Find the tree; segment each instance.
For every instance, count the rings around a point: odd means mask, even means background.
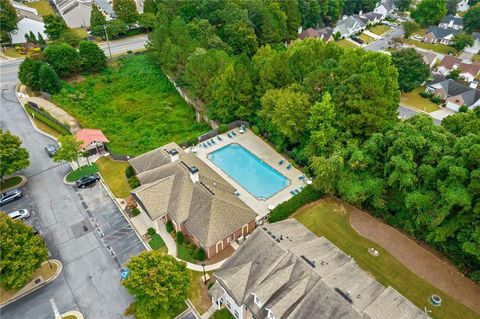
[[[80,70],[80,58],[78,52],[71,45],[64,43],[62,44],[56,44],[47,46],[44,51],[43,51],[47,61],[52,67],[60,77],[66,77],[70,76],[74,74]]]
[[[93,42],[87,41],[81,41],[79,49],[79,55],[81,63],[81,66],[84,71],[91,72],[101,71],[106,68],[107,63],[107,59],[102,49],[99,48],[98,45]]]
[[[392,52],[392,62],[397,68],[399,74],[398,79],[399,86],[401,91],[405,92],[409,92],[418,87],[425,81],[429,78],[430,70],[428,66],[424,63],[423,58],[415,49],[409,48],[398,51]]]
[[[143,8],[143,12],[146,13],[150,13],[154,15],[156,15],[158,9],[157,8],[156,1],[154,0],[145,0],[144,3]]]
[[[45,33],[48,35],[49,39],[54,41],[60,39],[63,33],[64,33],[70,30],[69,29],[62,17],[54,15],[48,15],[44,17],[43,16],[43,20],[45,25]]]
[[[39,85],[41,90],[48,93],[53,94],[59,91],[61,87],[61,83],[59,78],[57,74],[53,68],[49,65],[45,63],[43,64],[42,64],[39,70]]]
[[[117,37],[120,35],[124,34],[128,31],[128,27],[126,23],[123,21],[119,19],[111,19],[113,20],[108,21],[106,30],[108,35],[110,39]]]
[[[92,34],[99,36],[104,34],[104,27],[107,23],[105,15],[102,13],[96,4],[93,4],[90,19],[90,25]]]
[[[46,45],[46,41],[45,40],[40,32],[38,32],[38,42],[43,49]]]
[[[117,17],[128,25],[135,23],[138,19],[138,14],[135,2],[134,0],[115,0],[113,4],[113,8],[115,13]]]
[[[480,32],[480,6],[475,6],[468,9],[463,18],[463,22],[464,30],[469,34],[473,32]]]
[[[398,0],[396,3],[396,7],[401,11],[408,11],[410,7],[412,0]]]
[[[29,36],[28,41],[32,43],[37,43],[37,39],[35,35],[31,30],[29,33]]]
[[[138,20],[139,24],[148,30],[152,30],[155,26],[156,20],[155,15],[152,13],[144,13],[139,15],[139,19]]]
[[[21,82],[34,90],[40,89],[39,78],[39,70],[43,63],[42,61],[36,60],[28,57],[20,64],[18,76]]]
[[[253,28],[253,27],[242,21],[239,21],[234,23],[230,23],[224,26],[222,39],[231,46],[235,54],[239,54],[243,52],[250,56],[254,54],[258,48],[257,37]]]
[[[71,162],[76,161],[78,167],[80,168],[79,158],[82,153],[80,146],[82,145],[82,141],[77,141],[75,137],[71,135],[67,135],[59,137],[59,144],[60,146],[57,152],[53,158],[54,162],[60,162],[64,161],[67,162]]]
[[[467,47],[471,46],[474,44],[474,40],[472,36],[468,34],[462,33],[455,35],[452,40],[452,46],[458,50],[458,51],[462,51],[463,50]]]
[[[416,22],[412,21],[407,21],[403,23],[403,27],[405,34],[405,38],[409,38],[413,33],[417,32],[420,28],[418,24]]]
[[[39,235],[35,234],[30,226],[19,220],[14,220],[2,213],[0,216],[0,236],[2,244],[0,249],[1,251],[0,270],[1,268],[0,285],[6,289],[20,289],[28,283],[34,273],[48,257],[48,251],[45,242]]]
[[[167,255],[163,255],[157,251],[147,251],[131,258],[127,266],[130,272],[129,277],[122,282],[131,295],[135,296],[135,300],[126,311],[127,316],[134,314],[137,319],[159,318],[163,316],[175,313],[184,307],[184,302],[187,297],[189,286],[190,276],[187,270],[185,262],[177,261],[174,257]]]
[[[413,11],[411,15],[413,19],[423,27],[431,25],[436,25],[444,17],[447,12],[446,3],[447,0],[422,0],[417,6],[417,8]]]
[[[0,3],[0,31],[2,32],[9,33],[17,29],[17,16],[15,8],[13,6],[9,0],[1,0]]]
[[[447,76],[448,79],[456,80],[459,79],[460,73],[460,69],[458,68],[453,68],[455,69],[451,70]]]
[[[457,11],[457,5],[460,0],[447,0],[446,6],[447,8],[447,14],[454,15]]]
[[[27,167],[30,165],[28,152],[25,148],[21,147],[22,142],[19,137],[13,135],[8,131],[4,132],[0,128],[0,146],[1,144],[0,153],[0,181],[3,183],[4,176],[15,173],[17,171]]]

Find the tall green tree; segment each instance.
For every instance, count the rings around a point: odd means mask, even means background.
[[[107,59],[102,49],[100,49],[96,43],[88,41],[81,41],[79,48],[79,55],[81,63],[81,66],[84,71],[91,72],[97,72],[102,70],[106,68],[107,63]]]
[[[135,23],[138,19],[138,14],[135,2],[134,0],[115,0],[113,4],[113,8],[115,13],[117,17],[128,25]]]
[[[416,8],[411,15],[413,19],[423,27],[426,27],[430,25],[434,25],[438,24],[440,20],[444,17],[447,12],[446,1],[448,0],[423,0],[419,2]]]
[[[464,29],[467,33],[478,32],[480,32],[480,6],[475,6],[468,9],[463,18],[463,23]]]
[[[9,0],[0,0],[0,31],[2,32],[9,33],[17,29],[17,16],[15,8],[13,6]]]
[[[70,135],[60,136],[58,140],[59,142],[59,148],[53,159],[56,162],[71,162],[75,161],[80,169],[79,157],[84,153],[81,149],[82,142],[76,140],[75,136]]]
[[[420,27],[419,26],[416,22],[412,21],[407,21],[402,24],[402,25],[404,32],[404,34],[405,38],[409,38],[412,34],[418,31],[419,31]]]
[[[468,34],[462,33],[455,35],[452,39],[452,46],[458,50],[458,51],[462,51],[463,50],[467,47],[471,46],[474,44],[474,40],[472,36]]]
[[[40,67],[39,72],[39,85],[41,90],[48,93],[52,94],[56,93],[60,90],[61,86],[61,83],[59,78],[57,74],[53,68],[49,65],[45,63]]]
[[[62,44],[55,44],[47,46],[43,52],[45,56],[47,61],[52,67],[60,77],[66,77],[70,76],[74,74],[80,70],[80,59],[79,54],[76,49],[68,44],[64,43]]]
[[[400,90],[404,92],[409,92],[418,87],[425,81],[429,78],[430,70],[428,66],[424,63],[423,58],[415,49],[409,48],[398,51],[392,52],[392,62],[397,68],[399,76],[398,77],[398,81]]]
[[[398,0],[396,3],[396,7],[401,11],[408,11],[410,7],[412,0]]]
[[[126,33],[128,30],[128,26],[123,20],[117,19],[113,19],[107,22],[107,26],[106,28],[108,36],[110,39],[115,38]]]
[[[14,173],[30,165],[28,152],[25,148],[21,147],[22,142],[19,137],[13,135],[8,131],[3,132],[0,128],[0,164],[0,181],[3,183],[4,176]]]
[[[40,90],[39,77],[39,71],[44,62],[27,57],[20,65],[19,69],[18,76],[21,82],[34,90]]]
[[[34,273],[48,257],[48,251],[45,242],[39,235],[35,234],[32,228],[23,222],[18,220],[14,220],[2,213],[0,216],[0,237],[2,244],[0,249],[2,257],[0,261],[0,285],[5,289],[19,289],[25,286],[29,281]]]
[[[105,15],[102,13],[96,4],[93,4],[92,7],[90,19],[90,25],[92,34],[99,36],[104,34],[104,27],[107,23]]]
[[[286,24],[287,34],[289,39],[293,39],[297,38],[298,34],[297,33],[299,28],[301,24],[301,16],[300,14],[298,0],[286,0],[280,2],[282,9],[286,16]]]
[[[457,11],[457,4],[461,1],[459,0],[447,0],[446,6],[447,8],[447,13],[453,15],[455,15]]]
[[[48,36],[50,40],[58,40],[65,32],[69,31],[69,29],[62,17],[54,15],[48,15],[43,17],[43,20],[45,24],[45,32]]]
[[[190,276],[186,268],[186,264],[168,255],[163,255],[157,251],[146,251],[137,256],[131,258],[126,267],[131,271],[129,277],[122,282],[129,292],[135,299],[126,312],[127,316],[134,314],[137,319],[159,318],[163,316],[168,316],[181,310],[184,306],[185,299],[187,298]]]
[[[156,1],[154,0],[145,0],[143,6],[143,12],[146,13],[150,13],[155,15],[156,14],[158,9],[157,8]]]

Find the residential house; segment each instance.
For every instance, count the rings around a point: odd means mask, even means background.
[[[92,6],[92,0],[53,0],[55,6],[69,28],[90,27],[90,18]]]
[[[457,12],[466,12],[470,7],[469,3],[468,5],[469,0],[460,0],[457,4]]]
[[[446,29],[463,30],[463,18],[451,15],[446,15],[441,21],[438,26],[438,27]]]
[[[333,30],[334,35],[338,32],[342,38],[345,38],[361,32],[365,30],[367,24],[357,17],[359,16],[355,16],[351,15],[353,16],[348,16],[343,18],[341,21],[337,22],[337,24]]]
[[[116,16],[113,9],[111,0],[94,0],[96,5],[97,5],[100,10],[105,16],[107,21],[108,21],[116,17]]]
[[[42,17],[38,14],[36,9],[25,6],[17,3],[12,3],[16,10],[18,19],[17,24],[17,29],[11,32],[10,36],[12,44],[20,44],[28,42],[24,35],[33,33],[37,39],[40,33],[44,39],[49,39],[45,31],[45,26]]]
[[[423,60],[424,63],[430,67],[428,68],[433,68],[435,65],[437,61],[437,56],[436,54],[432,52],[416,50],[416,52],[420,54],[422,56]]]
[[[318,237],[295,219],[289,219],[277,223],[265,225],[255,231],[214,274],[216,282],[209,290],[214,307],[218,309],[224,306],[238,319],[264,318],[273,319],[309,319],[332,318],[355,319],[366,318],[373,319],[398,318],[425,319],[429,318],[423,311],[391,287],[385,287],[375,280],[373,276],[362,270],[353,259],[334,245],[324,237]]]
[[[359,16],[362,21],[368,25],[375,25],[379,23],[383,20],[383,16],[381,14],[373,12],[369,12]]]
[[[462,30],[451,29],[447,29],[439,27],[429,27],[426,34],[422,39],[423,42],[432,43],[439,43],[447,45],[450,45],[452,40],[454,36],[462,32],[460,31]]]
[[[257,214],[246,205],[234,194],[237,190],[194,154],[186,152],[175,143],[171,143],[129,160],[141,185],[131,191],[132,196],[146,214],[148,223],[154,228],[164,227],[163,222],[171,221],[176,231],[180,231],[195,245],[204,249],[208,258],[212,257],[226,249],[235,241],[241,242],[255,229],[256,223],[255,218]]]
[[[449,74],[453,69],[459,69],[460,71],[459,77],[467,82],[471,82],[475,80],[480,74],[480,63],[472,62],[474,63],[465,63],[462,59],[452,56],[446,55],[442,60],[438,68],[439,73],[445,76]]]
[[[386,16],[394,11],[395,7],[395,5],[394,0],[381,0],[374,9],[373,12],[382,16],[382,19],[386,17]]]
[[[474,44],[472,46],[464,48],[464,52],[468,53],[477,54],[478,54],[480,50],[480,33],[478,32],[472,32],[471,36],[472,36],[474,40]]]
[[[333,33],[333,29],[328,27],[316,30],[312,28],[309,28],[305,30],[299,34],[299,38],[303,40],[303,39],[308,38],[318,38],[323,40],[326,42],[330,42],[334,40],[332,35]]]
[[[455,81],[451,79],[447,79],[440,82],[435,82],[431,84],[427,85],[426,90],[429,93],[444,100],[448,109],[458,112],[461,106],[465,105],[469,109],[473,109],[480,105],[480,91],[473,87],[468,87]]]
[[[11,3],[13,7],[17,10],[17,14],[18,12],[18,11],[31,14],[38,15],[38,13],[36,9],[34,8],[32,8],[21,3],[14,1],[11,2]]]
[[[82,142],[81,146],[82,150],[83,150],[89,154],[103,153],[106,149],[104,144],[110,142],[101,130],[93,129],[82,129],[77,132],[75,136],[77,141]]]

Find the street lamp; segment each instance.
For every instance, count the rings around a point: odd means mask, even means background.
[[[110,58],[112,58],[112,55],[110,47],[108,34],[106,28],[107,30],[107,26],[105,25],[103,25],[104,30],[106,39],[109,52]]]
[[[205,263],[202,263],[203,271],[204,276],[203,277],[205,286],[206,284],[206,280],[207,282],[206,278],[205,265]]]

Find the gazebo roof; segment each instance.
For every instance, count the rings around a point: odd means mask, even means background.
[[[110,142],[102,132],[101,130],[93,129],[83,129],[78,132],[77,131],[76,137],[77,141],[80,141],[84,143],[80,146],[83,148],[87,147],[89,145],[93,142]]]

